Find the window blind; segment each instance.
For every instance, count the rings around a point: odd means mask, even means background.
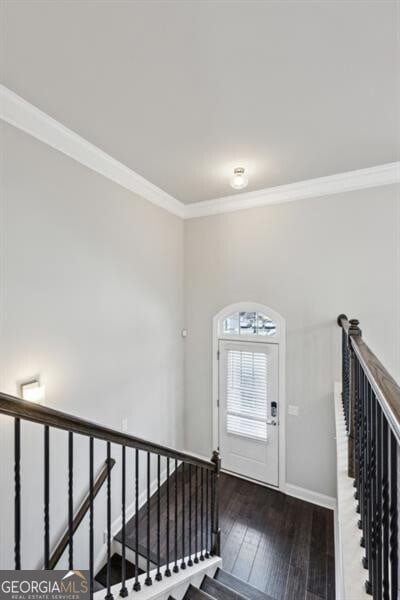
[[[252,352],[247,350],[229,349],[227,353],[226,384],[226,425],[228,433],[265,440],[267,439],[267,429],[266,422],[268,414],[268,380],[271,369],[271,360],[267,353],[261,352]]]

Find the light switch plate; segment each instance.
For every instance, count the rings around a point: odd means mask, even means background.
[[[294,416],[298,416],[299,414],[299,407],[295,405],[288,405],[288,414]]]

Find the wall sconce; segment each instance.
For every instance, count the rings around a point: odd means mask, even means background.
[[[20,395],[22,399],[35,403],[40,404],[44,404],[45,400],[45,386],[41,385],[39,379],[31,379],[31,380],[24,382],[20,384]]]

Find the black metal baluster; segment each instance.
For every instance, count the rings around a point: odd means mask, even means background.
[[[210,551],[210,555],[213,556],[214,554],[213,533],[215,529],[214,522],[214,514],[213,505],[215,494],[214,495],[215,483],[215,472],[211,472],[211,490],[210,488],[211,494],[211,531],[210,535],[211,539]]]
[[[342,394],[342,401],[345,418],[347,432],[349,428],[349,391],[350,393],[349,385],[349,358],[348,337],[344,329],[342,327]]]
[[[376,445],[377,449],[376,470],[376,503],[375,520],[376,554],[376,568],[375,591],[375,596],[376,600],[382,600],[382,411],[379,402],[376,400],[376,430],[377,438]]]
[[[369,384],[365,375],[365,395],[367,407],[367,487],[366,497],[367,503],[367,513],[366,526],[364,531],[366,547],[366,567],[368,570],[368,578],[365,583],[365,589],[368,594],[372,594],[372,586],[371,582],[372,578],[372,542],[371,537],[372,507],[372,439],[373,435],[372,430],[371,402],[370,401]]]
[[[201,496],[200,503],[200,516],[201,532],[200,536],[201,542],[201,547],[200,560],[204,562],[204,470],[205,469],[201,468],[200,475],[200,492]]]
[[[195,554],[194,563],[198,563],[199,562],[198,551],[198,468],[199,467],[195,466]]]
[[[121,574],[121,582],[120,597],[128,597],[128,590],[126,586],[126,447],[122,445],[122,488],[121,492],[122,496],[122,549]]]
[[[388,446],[388,424],[386,418],[383,416],[382,423],[382,518],[383,540],[383,578],[382,582],[383,594],[383,600],[390,600],[389,577],[389,491]]]
[[[150,586],[152,585],[152,580],[150,576],[150,547],[151,549],[150,538],[151,529],[150,526],[150,475],[151,477],[150,468],[150,458],[151,460],[150,452],[147,452],[147,547],[146,554],[147,552],[146,563],[146,569],[147,575],[145,581],[145,585]]]
[[[393,600],[398,597],[398,513],[398,508],[397,477],[397,441],[392,431],[390,434],[390,541],[390,551],[389,555],[390,561],[390,567],[391,597]]]
[[[362,373],[362,387],[363,403],[364,437],[363,463],[364,465],[364,489],[363,493],[364,497],[364,512],[362,516],[363,526],[363,534],[361,540],[361,546],[365,548],[365,556],[363,559],[363,565],[365,569],[368,569],[368,546],[367,542],[369,517],[368,516],[368,496],[369,452],[369,432],[368,409],[368,401],[366,391],[366,377],[364,373]]]
[[[221,550],[221,534],[219,524],[219,482],[221,467],[221,461],[220,456],[218,451],[214,451],[211,460],[215,464],[213,492],[212,504],[213,518],[213,554],[220,556]]]
[[[209,550],[209,479],[210,473],[208,470],[205,472],[206,480],[206,533],[205,537],[206,543],[206,547],[205,558],[209,558],[210,557]]]
[[[107,442],[107,572],[106,576],[107,584],[107,593],[104,600],[112,600],[113,596],[111,592],[111,446],[110,442]]]
[[[21,470],[20,466],[21,458],[21,445],[20,441],[21,427],[20,419],[16,418],[14,422],[14,484],[15,492],[14,515],[14,544],[15,566],[15,570],[21,570]]]
[[[189,521],[188,525],[189,535],[188,543],[189,547],[189,556],[188,565],[189,567],[193,566],[192,553],[192,466],[189,462],[188,470],[189,468]]]
[[[362,469],[363,489],[362,493],[363,501],[363,506],[361,514],[361,519],[363,530],[361,541],[361,546],[365,548],[365,532],[367,525],[367,487],[368,479],[367,475],[368,471],[367,455],[368,445],[368,432],[367,409],[367,405],[365,391],[365,377],[363,371],[361,374],[361,379],[362,409]],[[365,555],[363,562],[364,568],[367,568],[367,556]]]
[[[89,442],[89,512],[89,572],[90,598],[93,598],[94,591],[93,587],[94,583],[94,497],[93,493],[94,479],[94,441],[92,437],[90,437]]]
[[[371,387],[368,383],[368,391],[371,414],[371,455],[370,478],[370,487],[371,491],[370,504],[370,548],[371,564],[369,570],[370,575],[371,595],[375,589],[376,569],[376,538],[375,517],[376,495],[376,488],[375,484],[376,476],[376,415],[375,404],[376,400]]]
[[[167,513],[166,518],[166,564],[165,577],[171,577],[171,571],[169,566],[170,560],[170,459],[171,458],[167,457],[166,488]]]
[[[182,462],[182,480],[181,484],[182,490],[182,560],[180,565],[181,569],[186,569],[185,556],[185,464],[186,463]]]
[[[50,488],[50,476],[49,453],[49,426],[44,426],[44,569],[49,570],[50,550],[49,516]]]
[[[354,426],[354,464],[354,475],[355,479],[353,484],[356,489],[355,496],[358,501],[358,513],[361,509],[361,500],[360,477],[360,409],[359,386],[359,364],[355,354],[353,351],[352,358],[354,364],[352,373],[353,373],[355,379],[354,384],[354,401],[355,405],[354,408],[355,413]]]
[[[161,527],[161,457],[159,454],[157,457],[157,572],[155,578],[157,581],[161,581],[162,575],[160,571],[161,553],[161,537],[160,539],[161,533],[160,529]]]
[[[175,573],[179,571],[178,560],[178,462],[176,458],[175,461],[174,485],[175,497],[175,534],[174,538],[175,554],[175,563],[173,569]]]
[[[139,450],[135,448],[135,582],[133,588],[134,591],[140,591],[141,587],[139,580],[139,571],[138,573],[139,565]]]
[[[73,570],[73,433],[69,431],[68,438],[68,519],[69,541],[69,570]]]
[[[359,409],[359,443],[358,476],[359,481],[358,485],[359,493],[359,509],[360,517],[358,524],[359,529],[362,529],[363,525],[364,503],[364,448],[365,444],[364,431],[364,413],[362,393],[362,377],[361,366],[357,358],[357,393]]]

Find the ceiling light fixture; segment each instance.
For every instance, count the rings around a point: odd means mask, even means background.
[[[242,167],[236,167],[233,172],[233,176],[230,181],[230,184],[232,188],[239,190],[245,188],[248,184],[248,179],[246,175],[245,174],[245,169]]]

